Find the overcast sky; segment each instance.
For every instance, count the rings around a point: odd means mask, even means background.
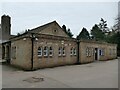
[[[89,32],[93,25],[100,22],[100,18],[102,18],[106,20],[108,24],[108,28],[109,27],[113,26],[115,22],[115,18],[117,17],[118,13],[118,3],[116,2],[55,2],[16,2],[4,2],[6,3],[2,3],[2,11],[1,15],[6,14],[10,16],[11,16],[11,21],[12,26],[11,31],[12,29],[12,34],[17,34],[17,33],[25,30],[26,29],[31,29],[37,27],[55,20],[62,26],[64,24],[68,27],[66,28],[70,28],[73,33],[75,36],[77,36],[84,26]]]

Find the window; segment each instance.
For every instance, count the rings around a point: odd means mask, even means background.
[[[91,49],[87,47],[86,50],[86,56],[91,56]]]
[[[100,48],[99,53],[99,55],[102,55],[102,50]]]
[[[54,32],[57,32],[57,30],[54,30]]]
[[[48,47],[45,46],[44,49],[44,56],[48,56]]]
[[[62,47],[59,47],[58,51],[58,55],[61,56],[62,56]]]
[[[91,48],[89,48],[88,55],[91,56]]]
[[[106,55],[105,54],[105,49],[102,49],[102,56]]]
[[[72,57],[73,53],[73,46],[70,50],[70,54]]]
[[[53,56],[53,48],[51,47],[49,47],[49,56]]]
[[[65,47],[59,47],[58,52],[58,56],[65,56]]]
[[[95,53],[94,48],[92,48],[92,52],[91,50],[92,56],[94,56],[94,51]]]
[[[65,47],[63,47],[62,52],[63,56],[65,56]]]
[[[16,59],[16,47],[12,47],[12,58],[15,59]]]
[[[76,48],[74,48],[73,53],[75,56],[77,55],[76,50]]]
[[[89,56],[89,48],[86,48],[86,56]]]
[[[39,47],[38,50],[38,57],[41,57],[42,55],[42,47]]]
[[[105,52],[105,50],[103,48],[99,50],[99,54],[100,56],[104,56]]]

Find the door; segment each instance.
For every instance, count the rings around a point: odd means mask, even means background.
[[[95,48],[95,60],[98,60],[98,48]]]
[[[6,57],[7,63],[10,63],[10,46],[6,46]]]
[[[2,46],[2,59],[5,59],[5,46]]]

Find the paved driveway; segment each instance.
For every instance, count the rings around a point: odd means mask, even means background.
[[[50,68],[42,69],[34,71],[30,71],[28,72],[17,69],[7,65],[1,65],[3,66],[2,77],[3,80],[2,85],[3,88],[40,88],[118,88],[118,60],[116,59],[117,60],[103,61],[99,61],[87,64],[77,65],[64,66],[60,67]]]

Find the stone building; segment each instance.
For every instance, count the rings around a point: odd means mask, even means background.
[[[85,40],[81,40],[79,46],[80,48],[79,49],[80,55],[79,53],[80,57],[79,55],[80,59],[79,57],[80,63],[86,63],[95,61],[99,60],[103,61],[107,60],[114,59],[117,57],[117,45],[116,44],[112,44],[104,42],[95,41]]]
[[[14,66],[19,67],[25,70],[33,70],[41,68],[52,67],[63,65],[77,64],[81,63],[87,63],[92,62],[96,60],[108,60],[113,59],[117,57],[116,50],[117,45],[115,44],[111,44],[102,42],[86,40],[78,40],[74,38],[71,38],[59,25],[56,21],[54,21],[49,23],[30,30],[20,35],[17,35],[13,37],[10,37],[8,41],[2,43],[2,58],[7,60],[7,62]]]
[[[9,53],[6,53],[6,57],[7,55],[10,55],[10,46],[8,44],[10,43],[10,40],[9,40],[11,37],[14,37],[15,35],[11,35],[11,17],[7,15],[4,15],[1,17],[1,24],[0,24],[0,59],[7,59],[7,58],[5,58],[5,49],[9,51]],[[6,48],[5,47],[6,47]],[[6,48],[7,48],[7,49]],[[9,50],[8,49],[9,49]]]

